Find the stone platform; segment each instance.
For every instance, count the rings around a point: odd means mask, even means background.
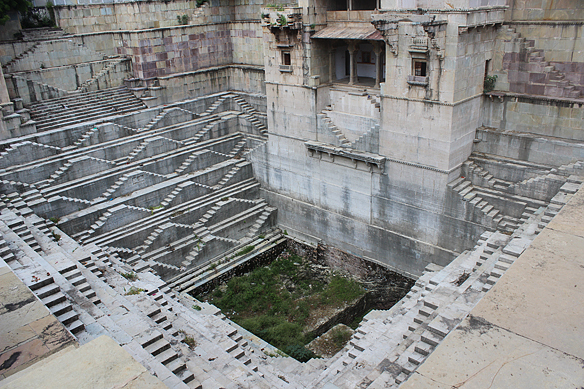
[[[167,388],[160,379],[151,374],[127,352],[108,336],[102,336],[77,349],[69,348],[23,371],[0,383],[0,387],[7,388],[21,388],[57,388],[61,389],[70,388],[117,388],[130,389],[134,388],[155,389]]]
[[[4,262],[0,260],[0,376],[0,380],[4,379],[62,349],[76,345],[77,341],[65,328],[49,310],[33,293],[11,270]]]

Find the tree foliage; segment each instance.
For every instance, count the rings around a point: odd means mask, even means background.
[[[10,19],[9,14],[10,11],[17,11],[23,14],[33,5],[29,1],[25,0],[0,0],[0,25],[3,25]]]

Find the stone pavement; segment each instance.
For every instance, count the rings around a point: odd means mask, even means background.
[[[583,338],[584,296],[584,204],[584,190],[580,190],[574,196],[477,305],[457,329],[450,333],[434,352],[401,387],[411,388],[581,388],[584,383],[584,342]]]
[[[0,262],[0,380],[9,376],[64,348],[77,344],[75,339],[46,307],[33,293],[11,270],[1,259]]]
[[[56,388],[60,389],[71,388],[89,388],[160,389],[167,388],[160,379],[151,374],[127,352],[108,336],[102,336],[76,349],[68,349],[56,354],[51,358],[45,360],[0,383],[0,387],[8,389],[17,388],[21,389],[28,388]]]

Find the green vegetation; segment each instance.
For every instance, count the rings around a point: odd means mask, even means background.
[[[348,341],[351,338],[352,334],[349,330],[341,328],[336,328],[331,331],[331,340],[335,347],[340,350]]]
[[[161,204],[158,205],[154,206],[151,206],[147,208],[150,210],[151,210],[151,214],[153,214],[155,210],[161,209],[165,207]]]
[[[308,262],[296,255],[284,254],[268,266],[258,268],[243,276],[232,278],[224,285],[205,297],[218,307],[231,319],[243,327],[299,361],[306,361],[316,356],[303,346],[313,339],[304,332],[313,306],[322,309],[322,307],[340,308],[346,301],[352,301],[362,296],[366,291],[356,282],[336,274],[331,276],[328,284],[318,279],[312,273]]]
[[[283,5],[275,4],[269,4],[265,6],[268,8],[274,8],[278,11],[284,11],[284,7]]]
[[[137,288],[133,286],[132,286],[126,294],[127,295],[135,295],[140,294],[140,293],[145,291],[145,290],[141,288]]]
[[[494,90],[497,78],[497,75],[490,75],[492,76],[486,75],[484,81],[484,93],[487,93],[492,91],[493,90]]]
[[[56,217],[50,217],[49,219],[52,223],[57,224],[60,222],[60,218]]]
[[[46,12],[43,12],[42,8],[29,8],[23,16],[21,20],[21,25],[23,29],[26,28],[55,27],[54,18],[54,11],[52,3],[47,3]]]
[[[184,14],[186,15],[177,15],[177,22],[181,25],[187,25],[189,21],[189,19],[188,15]]]
[[[199,8],[206,2],[208,1],[206,0],[196,0],[196,4],[197,8]]]
[[[195,339],[191,336],[187,335],[182,341],[184,343],[188,345],[190,349],[194,349],[197,345]]]
[[[130,281],[134,281],[138,279],[137,275],[135,273],[130,272],[126,273],[121,273],[119,274]]]
[[[9,12],[13,11],[17,11],[21,13],[21,14],[25,14],[32,5],[29,1],[25,0],[0,0],[0,25],[4,25],[10,19]]]
[[[281,14],[278,19],[277,21],[280,26],[284,26],[288,24],[287,19],[285,15]]]
[[[202,308],[198,305],[193,305],[192,307],[194,310],[201,311]]]
[[[51,233],[53,237],[53,239],[57,242],[61,239],[61,235],[56,233],[53,231],[51,231]]]
[[[235,256],[239,256],[244,255],[254,250],[255,246],[254,245],[250,245],[245,247],[241,250],[236,253]]]

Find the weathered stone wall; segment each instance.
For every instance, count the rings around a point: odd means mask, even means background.
[[[526,96],[520,97],[508,96],[499,98],[495,97],[491,99],[486,96],[483,101],[482,125],[508,131],[524,132],[567,139],[584,140],[584,112],[580,106],[569,101],[563,101],[543,96]]]
[[[473,240],[484,231],[484,227],[468,222],[468,210],[462,209],[466,203],[454,198],[445,190],[450,175],[396,162],[386,162],[385,173],[370,171],[337,157],[333,160],[323,155],[322,159],[310,157],[302,140],[285,134],[271,135],[265,150],[253,154],[254,174],[262,184],[264,197],[279,210],[279,225],[291,235],[312,242],[322,241],[355,255],[369,259],[374,258],[386,266],[406,274],[419,275],[428,262],[447,264],[459,252],[473,245]]]
[[[508,26],[503,26],[499,33],[490,73],[498,77],[495,90],[563,98],[579,98],[584,90],[584,44],[580,38],[582,31],[583,25],[577,22],[548,23],[544,24],[538,23],[526,22],[522,23],[512,23]]]
[[[232,14],[228,0],[211,0],[211,4],[205,4],[198,9],[195,1],[178,0],[170,2],[153,2],[139,1],[102,4],[91,4],[64,6],[55,7],[57,25],[67,32],[73,34],[88,33],[121,30],[132,30],[176,26],[181,25],[176,18],[186,15],[188,19],[188,24],[197,25],[216,23],[223,23],[232,20]]]
[[[174,73],[190,71],[213,66],[228,64],[232,62],[232,47],[230,39],[230,24],[214,24],[213,25],[199,26],[176,27],[161,29],[134,31],[124,33],[121,47],[118,47],[118,53],[133,56],[134,75],[139,78],[148,78],[166,75]]]
[[[47,84],[47,89],[58,89],[51,86],[59,86],[58,90],[67,91],[73,91],[79,88],[86,82],[92,82],[87,86],[89,90],[93,90],[111,88],[123,85],[124,79],[130,78],[132,74],[131,60],[127,59],[111,65],[107,72],[102,75],[98,75],[111,61],[104,61],[88,62],[80,64],[23,72],[12,73],[6,77],[11,98],[22,98],[24,103],[26,104],[46,98],[41,94],[36,93],[36,87],[31,84],[35,84],[42,88],[42,84]]]
[[[579,161],[584,161],[584,148],[582,144],[577,143],[566,140],[546,138],[536,134],[522,133],[522,134],[511,131],[502,131],[490,129],[478,129],[476,138],[481,140],[473,146],[476,152],[496,155],[549,166],[560,166]]]
[[[557,62],[584,62],[584,42],[582,38],[584,30],[584,25],[581,21],[577,22],[521,22],[511,21],[507,24],[523,37],[530,40],[535,40],[534,48],[545,50],[544,51],[546,61]],[[584,20],[584,11],[581,20]]]
[[[147,78],[185,72],[234,63],[263,66],[263,48],[261,28],[259,22],[249,22],[245,21],[194,26],[182,26],[142,30],[82,34],[43,43],[29,54],[10,65],[9,71],[35,70],[40,68],[75,64],[87,61],[101,60],[106,55],[127,55],[132,58],[134,77]],[[5,42],[0,47],[0,59],[4,65],[8,63],[34,45],[24,42]]]
[[[154,93],[157,98],[156,105],[175,103],[182,100],[195,98],[219,92],[231,90],[265,95],[264,73],[262,67],[241,65],[227,65],[203,69],[196,71],[159,77],[158,80],[162,89],[158,90]],[[265,99],[261,111],[265,113]]]
[[[506,13],[506,20],[536,21],[584,20],[584,3],[579,0],[565,0],[561,1],[553,0],[523,0],[519,1],[515,0],[510,2],[510,6]]]
[[[56,40],[39,42],[34,49],[28,52],[22,57],[11,63],[6,66],[8,72],[18,72],[78,64],[86,62],[104,60],[104,54],[96,52],[81,44],[79,44],[67,39]]]

